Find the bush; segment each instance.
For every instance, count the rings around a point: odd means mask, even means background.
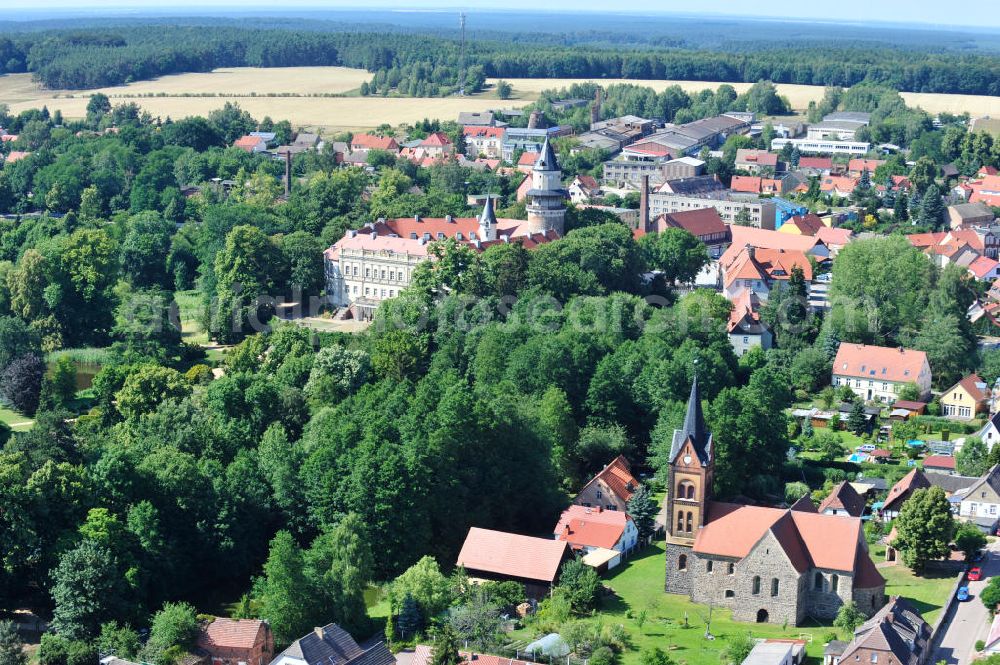
[[[205,385],[211,382],[213,378],[212,370],[209,366],[202,364],[195,364],[185,372],[185,379],[192,385]]]
[[[985,642],[982,640],[977,640],[975,644],[975,650],[978,652],[982,652],[985,648]]]
[[[601,646],[594,650],[589,659],[590,665],[614,665],[616,658],[615,654],[608,646]]]
[[[558,586],[566,595],[574,612],[585,612],[594,608],[598,601],[601,584],[596,571],[591,567],[584,564],[579,560],[571,560],[562,565]]]

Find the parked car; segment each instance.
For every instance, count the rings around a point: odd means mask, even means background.
[[[857,451],[862,452],[868,453],[873,452],[877,447],[873,444],[863,444],[856,449]]]
[[[982,577],[982,571],[979,566],[975,566],[969,570],[968,575],[968,581],[979,581]]]
[[[958,589],[956,596],[957,600],[961,602],[968,601],[970,598],[969,590],[967,586],[963,586]]]

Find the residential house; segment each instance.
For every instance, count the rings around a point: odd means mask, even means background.
[[[366,153],[371,150],[379,150],[397,153],[400,151],[400,147],[394,137],[385,137],[364,133],[353,135],[349,145],[352,152],[361,152]]]
[[[240,619],[216,618],[211,621],[200,623],[197,641],[198,649],[206,653],[211,660],[211,665],[268,665],[274,657],[274,639],[268,622],[255,619]]]
[[[631,473],[630,465],[624,456],[619,455],[596,475],[584,486],[573,500],[573,504],[588,507],[601,507],[605,510],[626,512],[628,502],[639,486],[638,482]]]
[[[741,665],[800,665],[805,657],[805,641],[765,639],[757,641]]]
[[[992,282],[1000,277],[1000,261],[986,256],[978,256],[968,265],[967,270],[970,275],[975,279],[981,281],[988,281]]]
[[[852,232],[848,229],[844,228],[833,228],[828,226],[824,226],[818,230],[815,236],[818,240],[827,246],[832,256],[837,253],[852,240],[853,236]]]
[[[567,542],[574,552],[588,554],[597,550],[609,551],[614,553],[605,565],[608,570],[616,567],[622,560],[622,556],[632,551],[638,544],[638,530],[632,518],[623,511],[608,511],[598,507],[591,508],[574,504],[568,507],[562,514],[553,532],[553,539]]]
[[[853,665],[859,663],[875,665],[923,665],[931,655],[932,646],[931,641],[932,631],[930,626],[910,602],[899,597],[895,597],[872,617],[854,631],[853,638],[839,655],[833,654],[829,665]]]
[[[250,134],[237,139],[232,146],[251,154],[263,152],[267,149],[267,143],[264,138]]]
[[[845,198],[850,196],[858,186],[859,182],[858,178],[846,176],[835,176],[831,175],[825,177],[820,180],[820,191],[824,194]]]
[[[462,128],[466,147],[466,153],[471,159],[483,156],[490,159],[500,159],[502,155],[502,145],[505,132],[504,128],[489,126],[466,126]]]
[[[956,461],[954,457],[949,455],[929,455],[922,460],[922,467],[925,472],[931,472],[947,474],[956,474]]]
[[[923,471],[914,468],[890,489],[881,508],[882,519],[886,521],[894,519],[898,516],[904,504],[916,490],[930,488],[931,484]]]
[[[964,203],[948,206],[947,212],[950,228],[954,229],[959,228],[967,228],[975,226],[987,226],[993,223],[995,219],[992,209],[984,203],[979,202],[975,203]]]
[[[495,117],[495,114],[491,111],[485,111],[481,112],[460,112],[456,123],[463,127],[474,126],[497,126],[498,122]]]
[[[442,132],[432,132],[419,143],[418,150],[422,158],[440,158],[454,153],[454,145],[447,135]]]
[[[802,625],[808,617],[830,620],[846,602],[853,602],[868,617],[885,604],[885,582],[870,558],[860,519],[765,507],[725,503],[711,500],[716,455],[713,436],[705,425],[697,380],[693,381],[683,426],[674,432],[669,457],[665,591],[688,595],[693,602],[731,609],[734,620],[793,625]]]
[[[977,181],[971,181],[967,184],[972,189],[972,193],[969,197],[969,202],[974,203],[981,202],[992,207],[1000,207],[1000,175],[988,175]]]
[[[997,523],[1000,518],[1000,465],[995,465],[981,478],[974,484],[962,491],[956,492],[952,499],[960,503],[958,514],[959,519],[974,523],[991,534],[996,533]]]
[[[734,168],[738,170],[744,170],[751,174],[759,174],[772,175],[779,170],[779,163],[777,154],[762,150],[750,149],[738,149],[736,155],[734,164]]]
[[[30,156],[33,153],[26,151],[15,151],[8,152],[4,160],[4,164],[11,164],[26,158]]]
[[[580,204],[589,203],[593,199],[600,196],[601,192],[600,186],[592,176],[586,175],[576,175],[568,189],[570,200],[575,204]]]
[[[780,250],[785,252],[798,251],[814,259],[817,263],[822,264],[829,258],[830,254],[829,248],[817,237],[795,235],[772,230],[741,226],[731,226],[730,231],[732,238],[732,243],[730,247],[720,260],[724,264],[732,261],[742,248],[749,245],[760,249],[767,249]]]
[[[806,254],[797,250],[758,248],[751,245],[744,245],[742,249],[733,250],[737,247],[734,243],[719,260],[723,278],[723,294],[729,301],[735,301],[744,291],[752,291],[762,300],[767,300],[771,291],[787,284],[791,277],[794,267],[800,269],[806,282],[811,282],[813,277],[812,266]]]
[[[898,394],[905,385],[912,383],[916,385],[922,396],[930,394],[932,374],[926,355],[923,351],[842,342],[839,347],[832,369],[832,383],[834,387],[849,386],[858,397],[867,401],[877,400],[886,403],[895,403]]]
[[[993,446],[1000,442],[1000,411],[995,411],[990,417],[983,428],[977,434],[987,446],[990,451],[992,451]]]
[[[731,345],[738,357],[743,355],[752,348],[759,347],[766,351],[773,346],[773,335],[769,327],[760,317],[760,299],[752,289],[746,289],[741,292],[733,302],[733,307],[727,323],[727,331]]]
[[[885,160],[868,159],[860,158],[850,159],[848,166],[848,175],[858,178],[866,171],[872,176],[877,168],[885,164]]]
[[[948,418],[967,420],[974,418],[979,413],[987,411],[991,392],[987,384],[975,374],[970,374],[942,393],[940,399],[942,415]]]
[[[778,231],[795,235],[816,236],[821,229],[826,228],[824,220],[814,213],[808,213],[804,215],[795,215],[782,224]]]
[[[835,486],[827,497],[818,505],[817,512],[824,515],[836,515],[854,517],[858,518],[862,517],[867,503],[857,492],[851,484],[846,481],[842,481]]]
[[[512,162],[515,154],[519,151],[535,153],[540,153],[546,140],[570,134],[573,130],[571,126],[561,127],[557,126],[548,128],[521,128],[507,127],[504,136],[501,146],[501,158],[507,162]]]
[[[464,568],[472,580],[514,581],[524,584],[528,595],[537,599],[547,595],[556,582],[562,563],[572,557],[570,546],[567,541],[533,537],[510,533],[473,527],[469,531],[455,564]]]
[[[368,648],[361,647],[349,634],[337,625],[332,623],[322,627],[315,627],[312,632],[296,640],[271,661],[271,665],[395,665],[396,659],[381,640]]]
[[[829,175],[833,168],[833,161],[831,157],[823,157],[801,156],[796,170],[803,173],[808,176],[822,176]]]

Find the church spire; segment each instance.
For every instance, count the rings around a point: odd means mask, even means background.
[[[711,447],[712,441],[712,436],[709,432],[705,423],[701,405],[700,391],[698,385],[697,374],[693,379],[684,422],[681,429],[675,430],[672,443],[670,461],[673,462],[686,441],[690,440],[702,464],[706,464],[710,461],[712,453]]]
[[[549,171],[556,171],[560,170],[554,150],[553,150],[548,136],[545,137],[544,143],[534,166],[534,170]]]

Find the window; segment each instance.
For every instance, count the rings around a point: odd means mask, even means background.
[[[687,569],[687,555],[681,554],[678,558],[678,569],[683,571]]]
[[[779,578],[772,578],[771,585],[771,596],[774,597],[778,596],[779,590]]]
[[[713,571],[713,563],[715,563],[711,560],[707,560],[706,563],[706,572],[708,573],[712,573]]]
[[[685,529],[687,533],[692,533],[693,516],[691,512],[688,512],[686,519],[686,529]]]
[[[597,490],[596,493],[596,497],[597,499],[601,499],[602,497],[602,492],[601,490]]]
[[[754,576],[752,582],[752,594],[757,596],[760,592],[760,585],[761,581],[759,576]]]
[[[835,574],[831,578],[831,590],[836,593],[839,587],[839,576]]]
[[[725,598],[734,598],[735,594],[733,590],[729,589],[728,588],[725,592]]]
[[[371,270],[370,268],[366,268],[365,271],[365,278],[370,278],[371,274]]]
[[[735,570],[735,568],[734,563],[730,562],[727,567],[727,574],[732,575],[734,574]]]
[[[871,655],[871,663],[877,663],[878,661],[878,655],[876,652],[872,652]]]
[[[823,576],[821,572],[816,572],[814,579],[814,590],[823,590]]]
[[[677,532],[682,532],[684,524],[684,515],[683,511],[678,511],[677,522]]]

